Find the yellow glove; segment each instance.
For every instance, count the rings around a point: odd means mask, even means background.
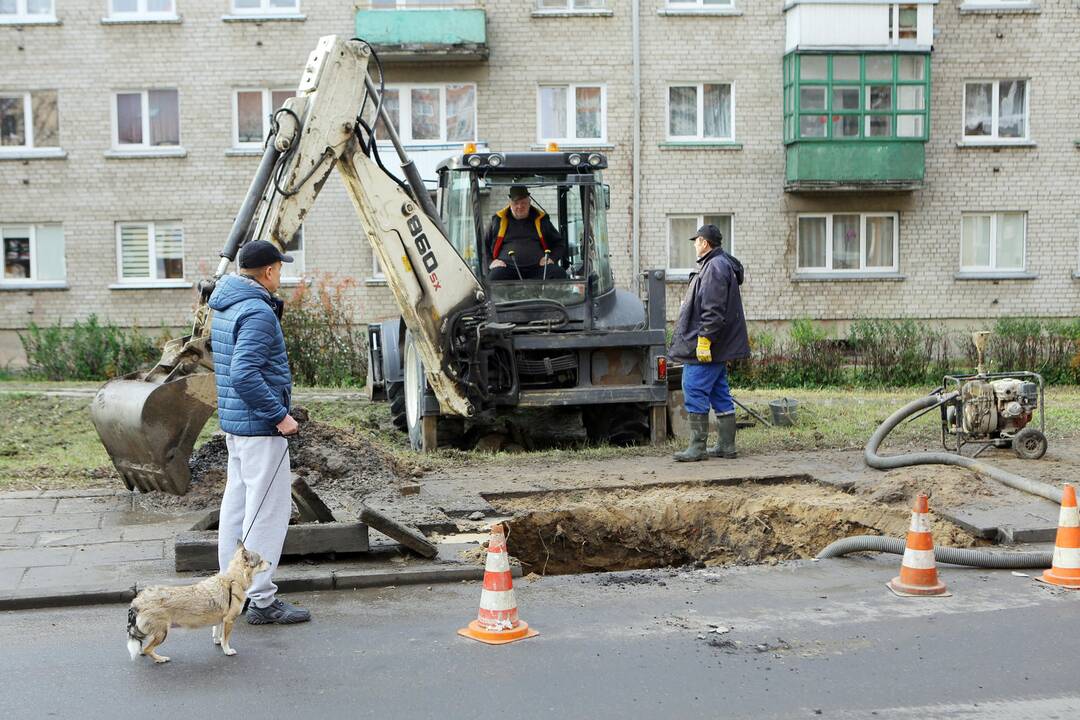
[[[711,346],[711,342],[707,337],[699,336],[697,341],[696,356],[699,362],[706,363],[712,362]]]

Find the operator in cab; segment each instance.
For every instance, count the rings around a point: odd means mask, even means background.
[[[561,265],[566,256],[566,243],[543,210],[534,206],[528,188],[520,184],[509,187],[509,204],[493,216],[485,241],[485,250],[489,264],[488,280],[493,282],[515,280],[567,279],[567,274]]]

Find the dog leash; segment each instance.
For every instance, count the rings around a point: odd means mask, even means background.
[[[246,540],[251,531],[272,486],[289,451],[288,440],[291,437],[299,437],[299,429],[295,432],[288,436],[282,435],[286,440],[286,447],[279,460],[262,499],[254,514],[247,530],[241,540],[241,544],[246,544]],[[250,603],[250,597],[245,597],[245,601],[240,614],[245,614],[248,610]]]

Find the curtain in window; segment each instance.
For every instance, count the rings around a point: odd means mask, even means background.
[[[826,218],[818,217],[811,218],[800,218],[798,229],[798,267],[803,268],[824,268],[826,260]]]
[[[834,215],[833,222],[832,269],[858,269],[860,265],[860,215]]]
[[[541,136],[546,139],[556,139],[565,137],[567,133],[567,87],[552,87],[540,87],[541,121]]]
[[[237,103],[238,143],[261,143],[263,139],[263,95],[261,91],[237,92]]]
[[[396,129],[401,128],[400,121],[399,90],[394,89],[385,89],[383,96],[383,107]],[[377,119],[376,132],[376,137],[379,141],[388,139],[384,122],[381,117]]]
[[[704,127],[703,136],[707,138],[726,138],[731,137],[731,86],[726,84],[704,84]]]
[[[179,145],[179,127],[178,94],[177,90],[155,90],[149,92],[150,144],[155,146],[168,145]]]
[[[690,270],[695,270],[697,258],[693,243],[688,240],[694,234],[698,227],[698,217],[674,217],[669,219],[669,267],[673,269]]]
[[[722,236],[722,248],[726,251],[730,252],[732,248],[731,225],[731,215],[705,215],[703,224],[711,224],[716,225],[721,232]]]
[[[150,279],[149,240],[149,227],[145,225],[122,225],[120,229],[121,279]]]
[[[440,92],[439,88],[417,88],[410,91],[412,136],[412,140],[439,140],[441,136],[441,121]]]
[[[141,93],[123,93],[116,96],[116,105],[117,139],[120,144],[139,144],[143,143]]]
[[[894,267],[894,262],[893,252],[894,248],[894,217],[867,217],[866,222],[866,267],[873,268]]]
[[[697,98],[697,88],[693,86],[669,87],[669,135],[673,137],[697,137]]]
[[[26,134],[24,110],[24,101],[22,97],[0,97],[0,146],[22,146],[26,144]]]
[[[286,243],[285,252],[293,258],[293,262],[282,265],[282,276],[290,278],[298,278],[304,274],[305,266],[305,261],[304,244],[303,240],[304,232],[303,225],[294,234],[289,243]]]
[[[57,91],[40,91],[31,94],[32,118],[34,130],[34,147],[59,147],[58,128]]]
[[[580,139],[598,139],[602,137],[601,98],[602,90],[598,87],[577,87],[575,91],[576,99],[576,131],[575,138]]]
[[[1025,81],[1001,81],[999,89],[999,120],[998,131],[999,137],[1018,138],[1026,137],[1025,106],[1026,85]]]
[[[962,220],[962,234],[961,267],[990,267],[990,235],[991,215],[965,215]]]
[[[475,85],[448,85],[446,89],[447,124],[447,141],[472,141],[476,138],[475,119]]]
[[[58,225],[43,225],[37,227],[35,231],[35,250],[33,259],[35,270],[35,279],[41,281],[61,281],[65,279],[64,237],[62,227]]]
[[[1022,270],[1024,266],[1024,231],[1025,219],[1022,213],[999,214],[996,231],[996,269],[1009,270]]]
[[[183,266],[183,234],[182,227],[175,223],[160,223],[155,226],[155,242],[157,279],[182,279],[184,275]]]
[[[992,85],[988,83],[967,83],[966,87],[965,110],[965,136],[988,136],[992,134]]]

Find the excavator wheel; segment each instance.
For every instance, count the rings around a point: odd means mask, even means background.
[[[631,404],[590,406],[582,408],[582,416],[589,442],[596,444],[603,443],[618,446],[646,445],[650,438],[649,415],[647,407]]]
[[[389,402],[391,418],[393,426],[398,430],[402,432],[408,432],[408,423],[406,411],[404,382],[388,382],[386,385],[386,395]]]

